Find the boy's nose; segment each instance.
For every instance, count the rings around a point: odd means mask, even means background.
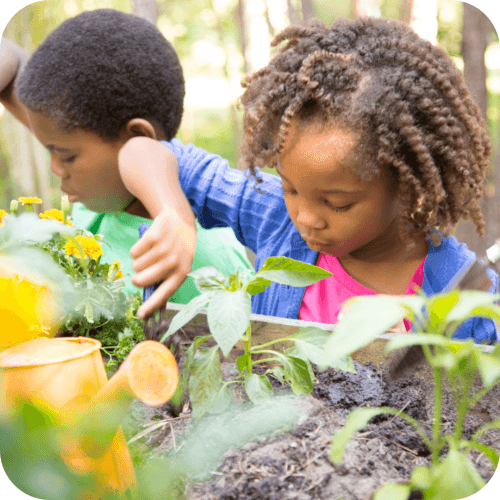
[[[58,164],[57,160],[53,159],[51,159],[50,164],[50,169],[53,174],[63,179],[67,177],[68,173]]]

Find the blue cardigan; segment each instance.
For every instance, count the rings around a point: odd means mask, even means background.
[[[263,173],[259,174],[262,180],[257,186],[262,192],[256,191],[254,179],[240,171],[231,169],[226,161],[191,144],[184,145],[177,138],[166,144],[176,156],[179,164],[179,175],[181,186],[202,226],[208,228],[230,226],[239,241],[256,253],[256,270],[260,268],[269,256],[284,256],[312,264],[316,263],[318,253],[309,249],[290,219],[284,201],[281,182],[277,176]],[[459,244],[454,237],[442,238],[440,246],[435,246],[429,240],[429,252],[424,265],[423,291],[429,296],[441,292],[461,268],[477,257],[463,244]],[[252,297],[252,312],[272,316],[297,319],[305,287],[299,288],[273,283],[265,291]],[[455,338],[473,338],[477,342],[498,340],[494,323],[490,319],[472,318],[463,324],[455,334]],[[497,293],[498,276],[491,271],[490,277],[493,283],[490,292]]]

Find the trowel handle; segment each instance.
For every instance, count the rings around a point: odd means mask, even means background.
[[[150,286],[143,289],[143,302],[144,302],[149,299],[149,298],[156,290],[160,284],[161,283],[157,283],[155,284]],[[139,233],[139,237],[141,238],[147,230],[151,227],[151,223],[146,223],[141,225],[140,225],[138,229]]]

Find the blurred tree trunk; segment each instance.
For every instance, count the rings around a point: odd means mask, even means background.
[[[241,52],[243,56],[243,71],[246,76],[249,70],[246,55],[248,44],[248,32],[246,24],[245,15],[245,11],[244,0],[238,0],[237,11],[237,19],[238,35],[240,44]]]
[[[480,108],[485,119],[487,118],[487,104],[486,69],[484,56],[490,33],[493,28],[488,18],[478,8],[464,2],[464,11],[462,47],[464,62],[464,75],[469,89],[475,101]],[[498,194],[500,194],[500,158],[497,153],[496,165],[492,166],[486,177],[485,186],[485,194],[481,202],[481,207],[486,223],[486,238],[480,238],[476,232],[472,223],[468,221],[461,221],[458,226],[455,235],[459,241],[466,243],[468,247],[479,255],[483,255],[485,251],[500,235],[500,202]]]
[[[133,13],[137,16],[147,20],[154,25],[157,23],[159,10],[158,5],[156,0],[132,0],[133,8]]]
[[[400,17],[401,21],[407,24],[410,24],[411,18],[411,14],[413,6],[413,0],[403,0],[400,9]]]
[[[302,7],[302,17],[303,21],[306,21],[314,17],[314,9],[312,0],[303,0],[301,1]]]
[[[53,206],[52,193],[50,181],[50,170],[47,152],[43,147],[25,127],[7,112],[2,118],[3,123],[2,130],[4,138],[3,143],[9,163],[9,186],[3,187],[13,199],[22,196],[39,196],[44,201],[40,208],[44,210]],[[17,14],[15,22],[10,22],[5,29],[4,35],[11,40],[26,49],[29,53],[33,52],[30,33],[24,28],[30,24],[31,8],[25,8]]]
[[[288,15],[290,22],[290,24],[294,24],[298,22],[298,17],[296,11],[296,10],[293,5],[291,0],[287,0],[287,7]]]

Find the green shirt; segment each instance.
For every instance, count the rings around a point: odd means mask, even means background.
[[[111,263],[116,259],[120,262],[123,275],[129,275],[123,290],[126,293],[134,293],[139,289],[132,284],[131,278],[135,273],[131,266],[132,260],[129,254],[130,249],[139,239],[138,229],[141,224],[153,222],[148,219],[131,215],[125,212],[103,213],[98,213],[88,210],[80,203],[75,203],[73,207],[72,216],[74,227],[86,229],[94,234],[102,234],[104,241],[102,245],[103,254],[100,262]],[[246,255],[245,247],[239,243],[233,232],[230,228],[203,229],[196,220],[197,236],[196,249],[192,267],[192,271],[207,266],[216,266],[226,276],[239,270],[253,269]],[[169,301],[185,304],[200,294],[189,276]]]

